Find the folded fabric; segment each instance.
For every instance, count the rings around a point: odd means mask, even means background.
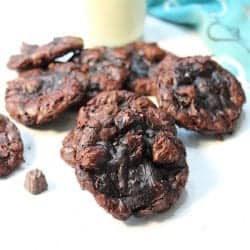
[[[148,0],[148,13],[163,20],[185,25],[191,26],[199,32],[211,49],[214,56],[228,69],[233,73],[242,78],[246,78],[249,83],[250,81],[250,0],[170,0]]]

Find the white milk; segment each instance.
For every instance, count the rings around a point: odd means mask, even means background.
[[[84,2],[86,32],[84,40],[87,47],[98,46],[102,45],[111,46],[120,46],[138,39],[143,35],[144,23],[145,12],[146,8],[146,0],[83,0]]]

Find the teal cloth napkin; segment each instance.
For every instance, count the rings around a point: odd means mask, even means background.
[[[148,0],[148,13],[163,20],[190,26],[197,30],[210,48],[214,56],[229,70],[234,74],[242,78],[245,78],[250,84],[250,0]]]

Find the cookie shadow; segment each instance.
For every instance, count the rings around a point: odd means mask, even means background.
[[[30,167],[32,165],[36,158],[36,145],[33,138],[26,130],[22,130],[21,132],[21,136],[23,140],[24,148],[24,159],[25,161],[21,166],[20,170],[26,169]]]
[[[183,142],[186,147],[195,148],[197,148],[205,145],[205,144],[217,142],[223,142],[224,139],[219,139],[213,136],[205,136],[198,133],[181,128],[178,128],[178,133],[177,137]]]
[[[240,117],[236,125],[235,130],[233,134],[233,136],[236,136],[240,134],[245,132],[246,131],[250,130],[250,127],[247,121],[247,113],[245,109],[243,109]]]
[[[237,122],[235,129],[231,134],[223,135],[222,137],[210,136],[202,135],[196,132],[184,129],[185,128],[178,128],[178,138],[183,142],[186,147],[197,148],[203,146],[207,144],[216,143],[222,143],[227,140],[236,136],[237,136],[245,131],[250,129],[250,127],[246,125],[246,117],[247,115],[245,110],[243,110],[239,119]]]

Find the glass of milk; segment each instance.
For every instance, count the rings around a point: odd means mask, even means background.
[[[145,13],[146,9],[146,0],[84,0],[85,21],[85,26],[86,30],[84,39],[87,47],[100,46],[110,46],[114,47],[123,45],[136,40],[140,38],[143,34]]]

